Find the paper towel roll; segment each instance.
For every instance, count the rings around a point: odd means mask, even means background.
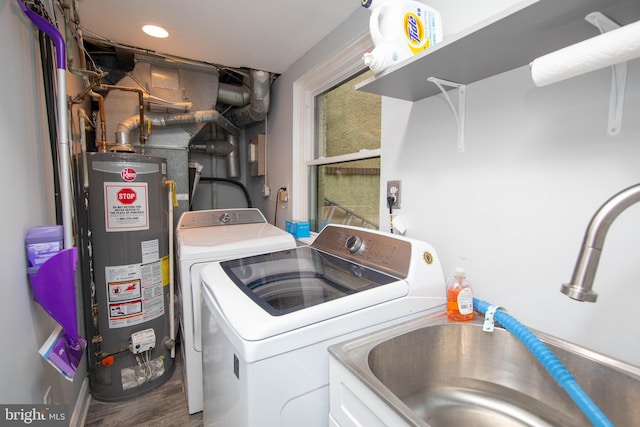
[[[566,47],[536,59],[530,64],[532,78],[535,85],[539,87],[551,84],[595,70],[640,57],[640,20],[576,44]]]

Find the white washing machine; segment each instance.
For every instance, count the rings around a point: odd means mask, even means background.
[[[200,288],[200,272],[205,265],[211,262],[291,248],[297,245],[292,235],[268,223],[262,213],[257,209],[219,209],[184,212],[178,223],[176,234],[176,251],[178,274],[177,298],[182,342],[181,348],[184,364],[184,375],[189,414],[203,411],[203,390],[201,353]]]
[[[329,423],[329,399],[328,346],[419,316],[445,310],[445,284],[441,265],[433,247],[426,243],[391,234],[347,226],[327,225],[310,246],[209,264],[202,271],[202,302],[204,401],[203,421],[205,426],[230,427],[327,427]]]

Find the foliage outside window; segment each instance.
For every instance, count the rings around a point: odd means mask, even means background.
[[[381,96],[355,90],[355,85],[371,76],[371,71],[362,72],[315,97],[315,162],[310,174],[312,228],[317,232],[327,223],[348,224],[378,229],[380,178],[380,159],[379,155],[367,156],[365,150],[378,150],[380,146]]]

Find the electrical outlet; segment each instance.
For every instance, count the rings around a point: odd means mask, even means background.
[[[401,209],[401,180],[393,180],[391,181],[387,181],[387,189],[386,194],[387,200],[390,196],[395,198],[395,202],[393,206],[394,209]]]
[[[281,203],[284,203],[288,202],[288,195],[287,188],[282,186],[278,192],[278,198]]]

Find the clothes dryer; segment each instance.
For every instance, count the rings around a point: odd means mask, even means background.
[[[333,344],[423,315],[445,310],[445,284],[441,266],[433,247],[426,243],[396,235],[347,226],[327,225],[310,246],[208,264],[202,271],[202,345],[204,388],[204,404],[203,421],[206,426],[227,427],[327,427],[329,422],[329,398],[328,347]]]
[[[296,242],[292,235],[268,223],[260,211],[256,209],[221,209],[184,212],[178,223],[176,234],[176,250],[178,277],[177,297],[182,341],[181,350],[184,363],[184,377],[189,413],[193,414],[202,411],[203,407],[201,347],[200,294],[200,272],[204,266],[211,262],[276,251],[296,247]]]

